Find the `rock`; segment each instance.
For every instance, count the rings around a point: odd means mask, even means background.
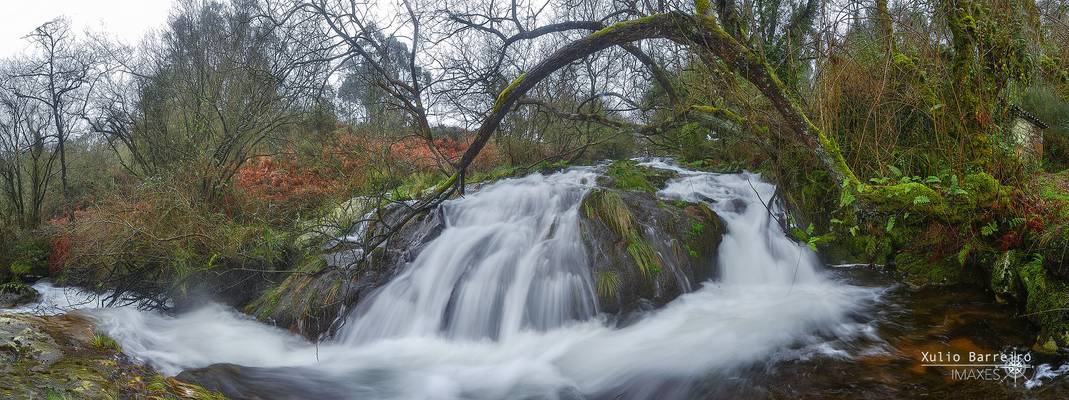
[[[1040,327],[1038,343],[1040,348],[1063,347],[1069,347],[1069,283],[1061,281],[1050,276],[1044,268],[1042,260],[1037,258],[1025,264],[1018,270],[1017,274],[1027,296],[1025,307],[1026,315]]]
[[[221,399],[218,395],[192,385],[164,378],[148,367],[139,365],[120,353],[113,341],[93,331],[89,320],[78,314],[68,314],[43,317],[24,314],[0,314],[0,399],[39,399],[52,398],[73,399],[136,398]]]
[[[1019,251],[1011,250],[1001,253],[992,264],[990,276],[990,288],[994,292],[997,301],[1004,303],[1011,301],[1018,301],[1022,298],[1017,272],[1020,268],[1021,258]]]
[[[306,247],[316,245],[340,236],[359,221],[373,208],[377,201],[369,196],[357,196],[336,207],[321,217],[305,222],[301,228],[304,233],[296,239],[297,247]]]
[[[0,284],[0,308],[13,308],[36,301],[40,295],[35,289],[25,284],[18,282],[9,282],[11,283]]]
[[[964,274],[964,268],[952,258],[931,257],[920,251],[902,251],[894,256],[894,263],[901,280],[908,285],[915,288],[930,286],[950,285],[960,283]]]
[[[598,183],[609,188],[592,191],[583,202],[583,210],[589,210],[582,223],[594,258],[593,272],[604,312],[637,311],[643,298],[657,307],[681,294],[695,289],[698,283],[715,274],[715,253],[724,229],[721,219],[704,205],[681,203],[666,204],[653,194],[669,179],[676,176],[674,172],[638,166],[634,161],[626,160],[611,164]],[[371,251],[365,262],[356,264],[363,253],[358,244],[343,244],[331,254],[307,258],[291,271],[287,278],[245,307],[245,311],[260,320],[282,327],[311,340],[320,340],[333,334],[344,320],[337,317],[393,278],[404,263],[414,260],[425,244],[437,236],[444,227],[440,208],[413,219],[383,245]],[[404,206],[394,203],[384,209],[382,222],[372,222],[362,231],[363,241],[384,234],[388,227],[403,215]],[[621,216],[628,219],[626,228],[612,225],[614,206],[625,203]],[[599,204],[598,200],[618,199],[614,204]]]
[[[716,253],[725,228],[723,223],[715,213],[703,204],[663,202],[647,191],[630,191],[611,189],[595,189],[587,194],[580,207],[580,221],[584,243],[588,250],[600,307],[599,311],[622,314],[643,310],[652,306],[661,306],[682,294],[695,290],[701,282],[716,275]]]
[[[286,329],[312,340],[318,340],[333,333],[340,326],[337,317],[342,311],[349,308],[392,279],[404,262],[412,261],[425,244],[439,234],[443,228],[440,211],[436,210],[416,217],[378,248],[373,249],[364,262],[357,264],[362,251],[354,245],[328,254],[311,256],[302,261],[280,284],[266,291],[258,298],[245,307],[245,311],[260,320]],[[370,223],[365,232],[363,240],[367,241],[374,236],[383,235],[391,224],[403,215],[405,207],[394,203],[384,211],[383,220],[389,223]]]
[[[606,169],[603,175],[598,177],[598,184],[603,187],[631,191],[641,191],[653,194],[659,188],[663,187],[668,180],[678,176],[675,172],[661,169],[639,166],[634,160],[622,160],[611,163]]]
[[[225,363],[184,371],[177,376],[179,380],[191,382],[210,390],[219,392],[230,398],[239,399],[328,399],[363,398],[375,398],[374,393],[360,393],[361,389],[368,391],[367,385],[361,385],[355,380],[350,383],[308,368],[275,368],[249,367]]]

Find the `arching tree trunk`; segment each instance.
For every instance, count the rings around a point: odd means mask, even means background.
[[[577,60],[607,48],[645,39],[668,39],[691,47],[697,51],[711,53],[722,61],[733,71],[749,81],[765,95],[785,120],[798,140],[810,146],[829,172],[839,181],[845,183],[857,183],[857,178],[846,163],[836,142],[812,123],[799,104],[792,98],[772,68],[755,52],[736,40],[718,25],[712,16],[701,15],[693,16],[679,12],[670,12],[615,24],[592,33],[561,48],[544,59],[526,73],[519,76],[500,93],[493,107],[476,132],[476,138],[457,165],[459,177],[456,182],[463,192],[464,171],[476,157],[499,126],[502,119],[526,92],[554,72]]]

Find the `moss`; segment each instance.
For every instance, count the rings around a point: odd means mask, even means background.
[[[1001,302],[1018,299],[1020,295],[1017,274],[1019,268],[1020,258],[1019,252],[1011,250],[1004,252],[998,256],[992,264],[990,278],[989,282],[991,290],[995,293],[997,300]]]
[[[1040,336],[1038,342],[1043,343],[1054,340],[1059,346],[1069,346],[1069,306],[1069,284],[1050,278],[1043,266],[1042,257],[1034,257],[1031,261],[1023,266],[1018,273],[1022,285],[1025,289],[1027,294],[1026,309],[1028,316],[1040,326]]]
[[[951,260],[932,258],[910,252],[901,252],[895,256],[896,269],[903,275],[903,280],[910,285],[916,287],[931,285],[939,285],[955,283],[961,280],[963,270],[962,266],[958,265]]]
[[[951,196],[952,201],[957,205],[976,207],[983,207],[993,205],[1007,205],[1010,199],[1009,192],[1009,188],[1002,186],[993,176],[982,172],[966,175],[962,182],[961,188],[964,191],[957,195]]]
[[[309,294],[305,292],[315,275],[327,267],[326,261],[321,257],[313,255],[304,258],[283,282],[273,288],[266,291],[259,297],[248,304],[245,308],[245,312],[250,314],[261,320],[270,320],[276,318],[281,314],[292,315],[300,315],[299,310],[303,307],[328,293],[313,292]]]
[[[693,222],[690,229],[689,234],[692,236],[697,236],[701,235],[705,227],[703,223],[697,222]]]
[[[943,196],[931,188],[919,182],[909,182],[900,184],[881,186],[875,186],[870,188],[862,195],[883,212],[900,213],[913,212],[937,216],[944,216],[948,214],[948,208],[947,203]]]
[[[450,177],[434,186],[433,192],[439,192],[444,190],[450,186],[454,185],[459,177],[459,173],[453,173]]]
[[[638,166],[636,162],[631,160],[621,160],[612,163],[606,169],[605,173],[598,180],[599,184],[608,187],[625,190],[638,191],[653,193],[669,179],[675,174],[667,171]]]
[[[695,4],[696,15],[707,15],[711,7],[709,0],[695,0],[694,4]]]
[[[612,34],[612,33],[624,28],[646,24],[659,18],[663,17],[663,14],[653,14],[648,16],[631,20],[619,22],[603,28],[594,32],[587,37],[591,40],[596,40],[606,35]]]
[[[224,398],[194,385],[178,382],[172,384],[154,385],[155,381],[168,379],[154,373],[147,367],[133,363],[122,357],[116,357],[118,346],[104,336],[94,333],[88,320],[74,315],[63,315],[43,317],[24,315],[1,315],[0,320],[0,359],[19,361],[0,364],[0,398],[53,399],[107,399],[132,398],[141,399],[216,400]]]
[[[501,107],[503,107],[506,100],[509,96],[523,81],[525,77],[525,74],[520,74],[500,93],[495,102],[491,111],[495,112],[499,111]]]

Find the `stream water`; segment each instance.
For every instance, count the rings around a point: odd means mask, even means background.
[[[719,278],[624,327],[615,326],[599,313],[577,219],[582,195],[595,186],[596,170],[588,167],[501,181],[442,205],[445,227],[399,275],[350,313],[336,338],[317,345],[217,304],[175,316],[124,308],[89,310],[101,328],[121,344],[125,353],[170,374],[220,363],[240,365],[225,384],[235,392],[291,398],[482,399],[577,398],[678,398],[831,397],[913,398],[930,391],[964,399],[964,394],[987,393],[999,397],[1046,397],[1069,393],[1058,374],[1065,371],[1037,361],[1027,376],[1032,384],[948,379],[947,371],[921,365],[920,351],[998,350],[1030,343],[1024,321],[979,294],[965,291],[913,291],[897,286],[873,268],[824,268],[815,253],[786,237],[775,217],[783,212],[772,199],[775,188],[755,174],[716,174],[690,171],[657,160],[646,164],[680,172],[658,195],[664,198],[707,203],[726,223],[727,231],[718,251]]]

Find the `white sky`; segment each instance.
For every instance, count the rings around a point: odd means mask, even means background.
[[[0,0],[0,57],[9,57],[21,51],[26,47],[26,43],[22,38],[38,26],[59,16],[66,16],[71,20],[73,31],[80,36],[87,30],[94,32],[104,32],[124,42],[135,43],[150,29],[158,29],[166,20],[172,4],[172,0]]]

